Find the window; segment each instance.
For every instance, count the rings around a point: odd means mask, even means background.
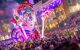
[[[60,16],[63,15],[63,12],[61,11],[60,11],[55,14],[57,18],[58,17]]]
[[[22,3],[26,0],[14,0],[19,3]],[[8,0],[8,1],[9,1],[10,0]]]
[[[80,5],[80,0],[78,0],[77,1]]]
[[[48,1],[49,0],[42,0],[42,3],[44,3]]]
[[[41,0],[34,0],[34,2],[35,4],[39,2]]]
[[[71,5],[72,4],[72,0],[67,0],[68,4]]]

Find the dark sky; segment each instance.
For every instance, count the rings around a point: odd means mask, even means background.
[[[9,1],[5,0],[0,0],[0,30],[5,30],[4,29],[2,26],[5,24],[3,23],[9,24],[10,23],[10,19],[13,18],[13,10],[16,6],[18,3],[15,1],[11,1],[7,0]],[[3,22],[2,23],[2,21],[3,21]],[[2,28],[3,29],[1,29],[1,28]]]
[[[9,0],[11,1],[7,0],[9,1],[5,0],[0,0],[0,22],[2,20],[6,20],[7,23],[9,20],[10,19],[14,16],[12,16],[13,14],[12,9],[17,5],[13,5],[18,2],[11,0],[13,1]]]
[[[12,12],[13,14],[12,10],[16,5],[13,4],[18,3],[20,4],[26,0],[0,0],[0,20],[2,20],[6,19],[6,20],[12,17]],[[14,7],[11,7],[12,6]]]

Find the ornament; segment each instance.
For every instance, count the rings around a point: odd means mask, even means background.
[[[16,17],[15,17],[17,21],[19,18],[17,15]]]

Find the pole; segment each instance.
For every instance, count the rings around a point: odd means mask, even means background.
[[[42,17],[42,39],[44,36],[44,17]]]

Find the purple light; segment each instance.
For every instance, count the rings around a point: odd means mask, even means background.
[[[34,0],[27,0],[30,2],[28,3],[34,4]]]
[[[28,38],[25,31],[24,32],[24,27],[23,29],[22,25],[19,25],[26,39],[28,39]]]
[[[60,5],[63,1],[64,0],[52,0],[54,1],[50,4],[44,7],[43,8],[41,11],[42,13],[46,11],[47,10],[54,9]]]

